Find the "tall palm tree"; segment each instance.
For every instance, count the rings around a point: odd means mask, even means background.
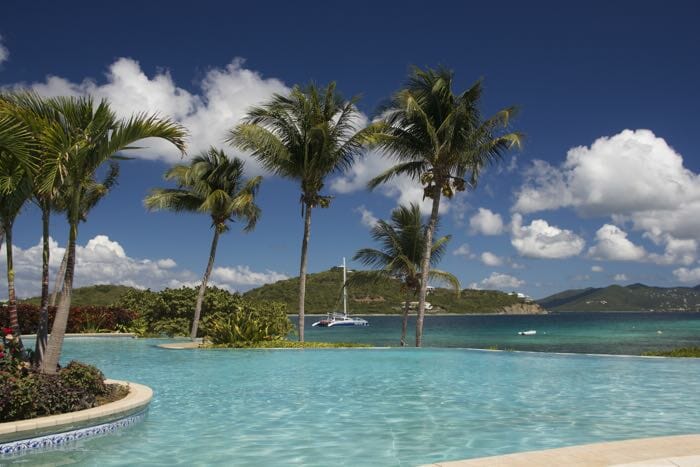
[[[35,346],[34,361],[38,364],[41,360],[47,342],[48,328],[49,271],[50,249],[50,217],[52,210],[52,205],[58,195],[62,179],[56,178],[54,186],[40,190],[38,182],[33,183],[31,200],[39,207],[42,213],[42,279],[39,321]],[[46,153],[42,145],[43,133],[51,121],[58,121],[61,117],[54,107],[47,104],[46,100],[34,92],[23,91],[3,95],[2,99],[15,109],[15,114],[27,127],[31,133],[36,143],[33,149],[33,155],[38,164],[36,176],[43,171],[42,164],[47,161],[44,157]]]
[[[172,143],[184,154],[186,132],[183,127],[167,119],[141,114],[125,119],[118,119],[105,99],[96,104],[91,97],[71,98],[60,97],[47,101],[61,114],[61,119],[50,124],[45,131],[42,143],[47,151],[39,180],[40,190],[49,190],[56,185],[56,178],[62,179],[70,228],[69,232],[67,265],[64,280],[63,290],[41,366],[42,372],[55,373],[61,353],[70,306],[75,265],[75,250],[86,186],[94,181],[96,172],[104,163],[119,159],[118,152],[131,148],[136,141],[151,137],[160,138]]]
[[[476,83],[458,96],[453,93],[453,73],[447,69],[423,70],[414,67],[405,87],[397,92],[382,110],[383,120],[376,125],[373,140],[377,147],[396,159],[398,163],[369,182],[369,188],[374,188],[398,175],[406,175],[420,181],[424,188],[424,197],[432,199],[432,208],[426,232],[426,241],[421,267],[421,281],[416,329],[416,346],[421,347],[425,307],[425,300],[430,269],[430,257],[435,229],[438,221],[441,197],[451,198],[457,192],[476,187],[480,173],[484,166],[501,158],[506,151],[521,144],[522,134],[515,132],[506,132],[511,118],[516,109],[512,107],[503,109],[490,118],[482,119],[479,103],[482,92],[481,82]]]
[[[25,203],[29,199],[31,192],[31,182],[33,171],[36,167],[32,154],[35,142],[27,126],[17,117],[16,110],[6,101],[0,98],[0,231],[4,237],[6,246],[7,275],[8,289],[8,309],[10,325],[15,336],[20,336],[20,331],[16,305],[16,297],[14,281],[15,274],[13,260],[12,237],[14,221]]]
[[[181,165],[176,166],[167,171],[165,176],[166,180],[176,180],[178,189],[157,188],[152,190],[145,200],[145,205],[150,209],[165,209],[179,212],[183,211],[207,213],[211,217],[214,234],[211,245],[209,258],[199,290],[191,332],[191,339],[196,338],[205,291],[213,266],[220,234],[229,230],[228,223],[243,220],[247,223],[243,230],[247,232],[253,230],[261,212],[255,202],[256,193],[263,178],[258,176],[248,180],[244,179],[244,162],[237,158],[229,159],[225,153],[212,147],[208,151],[203,152],[192,160],[189,166]]]
[[[264,168],[277,175],[297,181],[301,186],[301,214],[304,219],[304,230],[301,249],[299,299],[299,341],[304,342],[304,311],[307,259],[312,210],[317,207],[328,208],[333,197],[321,194],[327,176],[348,169],[361,152],[366,139],[366,130],[358,130],[359,113],[355,105],[357,99],[344,100],[336,91],[336,83],[331,83],[324,90],[312,85],[303,88],[296,85],[288,96],[276,94],[264,105],[250,109],[245,119],[229,133],[228,141],[240,149],[251,152]]]
[[[426,226],[422,219],[418,204],[413,203],[409,206],[400,206],[392,211],[390,223],[380,219],[371,231],[372,238],[381,245],[381,249],[366,248],[358,250],[353,259],[361,261],[364,265],[372,267],[377,271],[355,273],[349,282],[359,282],[392,279],[400,281],[402,290],[406,293],[403,313],[402,330],[400,345],[405,347],[408,316],[411,298],[419,293],[421,282],[421,266],[426,238]],[[431,267],[429,275],[430,279],[444,282],[452,286],[459,295],[460,287],[458,279],[450,273],[432,268],[443,256],[451,236],[443,236],[434,241],[431,248]]]

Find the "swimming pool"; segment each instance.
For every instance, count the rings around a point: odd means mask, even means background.
[[[37,453],[1,462],[102,465],[351,465],[410,465],[601,441],[700,432],[700,360],[660,359],[438,349],[224,350],[188,351],[166,350],[155,347],[161,340],[103,339],[73,339],[66,341],[65,356],[96,364],[111,378],[133,380],[152,387],[156,394],[145,422],[110,436],[82,441],[57,452]]]

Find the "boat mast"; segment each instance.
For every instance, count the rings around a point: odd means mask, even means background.
[[[347,297],[346,278],[346,266],[345,257],[343,257],[343,307],[344,315],[347,316]]]

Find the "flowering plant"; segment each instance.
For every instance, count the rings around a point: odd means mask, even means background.
[[[19,336],[14,336],[12,328],[7,327],[3,327],[1,332],[2,336],[2,341],[0,344],[0,371],[5,371],[13,373],[20,372],[28,367],[28,362],[24,362],[23,353]]]

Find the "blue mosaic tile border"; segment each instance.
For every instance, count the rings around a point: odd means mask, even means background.
[[[144,420],[147,410],[145,410],[118,420],[98,425],[56,434],[49,435],[23,440],[14,441],[6,443],[0,444],[0,458],[8,456],[19,455],[27,453],[34,450],[48,450],[63,447],[76,441],[91,437],[108,434],[127,427]]]

